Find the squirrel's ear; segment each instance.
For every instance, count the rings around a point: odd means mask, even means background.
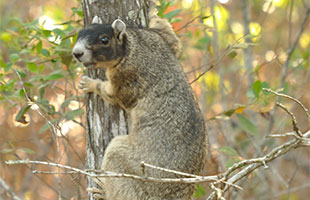
[[[97,15],[93,17],[92,24],[96,24],[94,23],[98,24],[102,24],[102,21]]]
[[[116,19],[112,24],[112,26],[111,24],[113,31],[114,29],[114,32],[117,36],[119,40],[122,40],[123,38],[123,34],[125,33],[126,29],[126,24],[122,21],[120,19]]]

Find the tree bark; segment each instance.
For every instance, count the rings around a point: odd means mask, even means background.
[[[128,134],[128,125],[126,116],[124,111],[117,106],[111,106],[104,102],[102,98],[93,94],[88,94],[86,98],[86,142],[86,169],[100,169],[106,147],[115,136]],[[139,27],[146,27],[148,23],[148,16],[149,0],[125,0],[121,1],[117,0],[82,0],[82,4],[84,15],[84,26],[86,27],[91,24],[93,17],[97,16],[101,19],[103,23],[111,24],[114,20],[118,18],[124,21],[128,26]],[[87,75],[92,78],[98,78],[104,80],[106,79],[104,70],[100,69],[87,69]],[[88,187],[94,187],[97,185],[88,177]],[[89,194],[89,198],[92,199],[92,198]]]

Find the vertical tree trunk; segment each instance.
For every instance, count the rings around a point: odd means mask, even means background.
[[[127,120],[124,111],[118,107],[109,105],[103,101],[101,97],[92,94],[88,94],[86,101],[86,115],[87,121],[86,138],[87,142],[86,151],[86,169],[100,169],[105,149],[113,137],[126,134],[128,133]],[[97,16],[101,19],[103,23],[111,24],[115,19],[119,18],[125,22],[129,26],[142,27],[146,27],[148,20],[148,14],[149,0],[125,0],[121,1],[117,0],[83,0],[82,3],[84,14],[84,26],[86,27],[91,24],[93,17]],[[105,80],[105,71],[101,69],[87,69],[87,75],[93,78],[97,78]],[[95,183],[90,179],[88,179],[88,187],[94,187]]]

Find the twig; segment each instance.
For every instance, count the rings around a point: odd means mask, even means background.
[[[281,88],[283,87],[287,76],[287,71],[289,63],[289,62],[294,51],[297,46],[297,45],[302,34],[306,27],[306,23],[310,15],[310,8],[307,8],[305,16],[302,22],[301,27],[298,32],[294,42],[290,49],[289,48],[287,58],[284,64],[282,69],[282,73]]]
[[[310,138],[304,138],[297,135],[296,132],[286,132],[288,133],[280,134],[273,134],[268,136],[268,137],[275,138],[283,137],[292,136],[300,140],[306,141],[310,141]]]
[[[299,105],[301,106],[301,107],[305,112],[308,118],[310,118],[310,116],[309,109],[308,109],[297,99],[288,95],[281,93],[279,93],[268,88],[264,88],[261,90],[272,93],[280,97],[284,97],[289,99],[295,102]]]
[[[302,147],[303,147],[303,140],[301,140],[294,138],[296,139],[294,139],[275,148],[269,153],[261,158],[257,158],[248,160],[241,161],[237,163],[236,163],[231,167],[224,173],[222,175],[222,179],[226,181],[231,184],[234,184],[241,179],[249,174],[256,169],[262,166],[266,167],[269,162],[274,160],[279,157],[297,148]],[[215,199],[216,192],[215,191],[209,195],[208,200]],[[245,167],[240,171],[235,174],[231,177],[229,179],[229,177],[232,173],[238,169],[242,169],[240,168]],[[303,133],[303,138],[306,138],[310,136],[310,129],[309,131],[304,134]],[[228,184],[224,187],[223,191],[226,192],[229,188],[229,184]]]
[[[173,170],[160,167],[145,163],[146,162],[141,162],[141,166],[143,167],[147,167],[155,169],[162,171],[171,173],[179,175],[187,176],[195,178],[201,178],[204,176],[200,176],[186,173]]]
[[[283,109],[287,114],[289,114],[292,119],[293,130],[294,130],[299,137],[302,137],[302,134],[299,128],[298,129],[296,118],[293,113],[288,110],[285,106],[280,103],[276,103],[276,105]]]
[[[295,49],[304,30],[305,29],[307,20],[310,14],[310,8],[307,8],[306,14],[298,33],[292,46],[290,47],[289,48],[287,55],[287,57],[285,62],[283,65],[282,69],[281,88],[283,88],[287,75],[287,71],[290,60],[293,53]],[[277,107],[274,107],[272,111],[271,112],[271,118],[266,135],[266,137],[268,137],[272,129],[274,122],[274,116]],[[310,125],[309,113],[307,114],[309,123]],[[276,99],[276,102],[278,102],[279,98],[278,96]]]
[[[4,190],[10,194],[13,200],[21,200],[21,198],[16,195],[10,188],[2,178],[0,176],[0,185]]]
[[[35,174],[76,174],[79,172],[74,171],[60,172],[56,171],[58,172],[54,171],[43,171],[33,170],[32,173]]]
[[[22,84],[22,88],[26,98],[28,104],[32,106],[33,105],[37,105],[35,106],[33,106],[39,115],[45,119],[52,129],[52,135],[54,140],[56,144],[57,158],[57,162],[60,163],[60,149],[59,142],[57,136],[57,127],[41,112],[40,108],[36,103],[32,101],[30,97],[29,97],[23,82],[20,75],[19,74],[15,69],[13,69],[15,72],[19,80]],[[58,194],[60,198],[62,196],[61,191],[61,182],[59,174],[57,177],[58,187]],[[61,133],[61,130],[60,131]]]
[[[295,102],[305,111],[309,124],[310,126],[310,114],[309,109],[306,108],[299,100],[295,98],[285,94],[279,93],[268,88],[264,88],[261,90],[268,92],[269,92],[277,96],[286,98],[291,100]]]
[[[194,83],[195,82],[201,78],[203,76],[215,66],[212,65],[204,71],[195,78],[195,79],[190,82],[190,84]]]
[[[179,32],[181,30],[185,28],[192,23],[197,19],[202,18],[200,19],[205,19],[211,16],[200,17],[202,16],[197,16],[195,17],[188,22],[184,25],[175,31],[175,32]]]
[[[39,161],[23,160],[18,160],[14,161],[12,160],[5,161],[5,163],[9,165],[18,164],[34,164],[47,165],[56,167],[68,170],[70,170],[70,172],[65,172],[62,174],[67,174],[78,173],[86,175],[92,178],[104,178],[108,177],[123,178],[130,178],[139,180],[156,182],[177,183],[184,183],[189,184],[196,183],[209,182],[213,181],[213,182],[229,184],[229,185],[238,189],[242,189],[242,188],[238,186],[218,179],[218,176],[199,176],[191,174],[183,173],[187,176],[196,176],[193,178],[160,178],[140,176],[129,174],[109,172],[110,171],[94,170],[83,170],[76,168],[68,166],[50,162]],[[179,174],[182,174],[182,172],[178,172],[174,170],[164,169],[165,168],[156,167],[156,169],[164,170],[168,172]],[[48,172],[36,171],[36,170],[32,172],[35,173],[43,173],[47,174]],[[89,171],[93,172],[97,172],[101,174],[97,174],[89,173]],[[49,173],[53,174],[55,173],[59,174],[59,172],[49,172]],[[148,166],[153,166],[148,164],[144,163]]]

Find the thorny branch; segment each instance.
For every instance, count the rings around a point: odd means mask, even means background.
[[[302,147],[310,147],[310,130],[304,133],[299,130],[297,126],[297,122],[294,115],[282,104],[277,104],[291,116],[293,123],[293,128],[295,132],[291,132],[279,135],[271,135],[270,137],[294,136],[293,139],[273,149],[267,154],[259,158],[255,158],[241,161],[228,168],[228,170],[220,174],[211,176],[200,176],[177,171],[159,167],[146,163],[142,162],[141,165],[142,170],[146,167],[179,175],[184,176],[184,178],[160,178],[144,176],[139,176],[131,174],[118,173],[99,170],[83,170],[68,166],[55,163],[39,161],[21,160],[12,161],[12,160],[4,162],[9,165],[18,164],[30,164],[47,165],[56,167],[59,169],[64,169],[64,172],[49,172],[33,171],[33,173],[53,174],[57,173],[66,174],[79,173],[95,179],[107,177],[111,177],[128,178],[146,181],[174,183],[187,183],[189,184],[194,183],[211,182],[211,188],[213,191],[208,198],[208,200],[218,199],[223,200],[225,199],[223,195],[232,187],[239,189],[243,189],[235,183],[247,176],[255,170],[260,167],[268,168],[268,163],[293,150]],[[290,96],[278,93],[269,89],[263,89],[280,97],[285,97],[299,104],[305,112],[309,112],[302,103]]]

